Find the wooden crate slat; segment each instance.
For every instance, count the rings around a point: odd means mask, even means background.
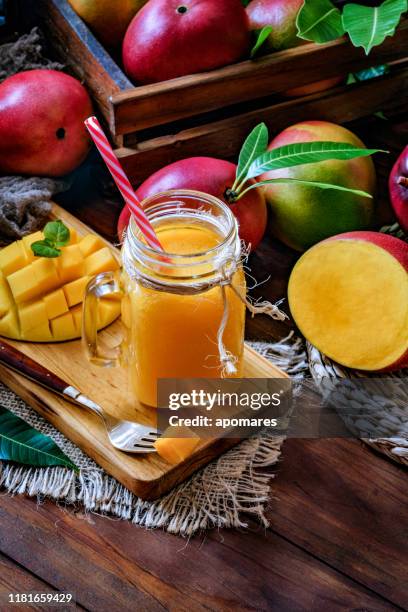
[[[381,110],[393,114],[405,111],[408,92],[408,67],[403,67],[391,75],[352,85],[339,87],[332,90],[256,110],[182,131],[174,135],[169,135],[139,143],[136,148],[119,148],[116,152],[127,173],[136,184],[146,179],[151,173],[169,163],[188,156],[203,155],[224,158],[236,158],[243,141],[250,130],[258,123],[262,121],[266,122],[272,133],[276,133],[291,124],[299,121],[317,119],[345,123],[367,116]]]
[[[408,56],[408,20],[404,20],[394,36],[387,38],[382,45],[374,48],[368,57],[361,48],[356,48],[347,40],[336,41],[322,45],[310,44],[271,54],[253,61],[246,61],[206,73],[191,75],[156,84],[136,87],[113,95],[112,100],[115,130],[115,135],[121,135],[167,123],[241,102],[252,100],[331,77],[348,74],[371,66],[391,62]]]

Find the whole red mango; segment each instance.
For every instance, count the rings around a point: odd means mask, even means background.
[[[250,43],[249,25],[245,10],[240,0],[151,0],[136,14],[127,31],[123,44],[123,62],[125,70],[130,78],[139,83],[152,83],[167,80],[185,75],[214,69],[238,61],[248,52]]]
[[[74,170],[85,158],[90,147],[90,142],[83,121],[93,113],[91,100],[86,90],[75,78],[56,70],[38,69],[19,73],[6,79],[0,86],[0,173],[5,174],[17,174],[45,176],[62,176]]]
[[[255,250],[262,238],[266,229],[267,211],[264,195],[260,189],[253,189],[235,203],[229,203],[225,192],[232,187],[235,179],[236,165],[224,160],[207,157],[194,157],[175,162],[161,169],[149,177],[138,189],[136,193],[140,201],[159,193],[172,189],[188,189],[203,192],[217,197],[227,203],[238,220],[240,237]],[[118,223],[118,235],[120,239],[129,222],[129,212],[125,206],[120,216]]]
[[[408,232],[408,144],[398,158],[393,167],[389,179],[389,190],[391,202],[393,208],[398,221],[405,232]]]

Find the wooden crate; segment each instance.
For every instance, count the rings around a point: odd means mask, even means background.
[[[346,39],[321,45],[310,44],[271,54],[252,61],[245,61],[206,73],[191,75],[151,85],[134,86],[65,0],[37,0],[34,7],[28,0],[21,0],[42,28],[59,59],[86,83],[111,131],[112,138],[118,148],[117,153],[134,182],[142,180],[152,172],[165,164],[190,155],[208,155],[229,158],[236,157],[245,134],[262,119],[276,132],[296,121],[308,119],[323,119],[344,123],[380,111],[390,114],[400,113],[406,105],[408,89],[408,20],[403,21],[393,37],[389,37],[367,57],[362,49],[353,47]],[[284,99],[281,94],[288,88],[305,85],[323,79],[355,72],[371,66],[386,63],[391,65],[390,75],[370,81],[336,88],[296,99]]]

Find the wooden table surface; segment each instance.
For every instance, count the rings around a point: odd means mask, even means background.
[[[408,506],[406,473],[404,469],[372,451],[359,441],[342,439],[292,440],[285,442],[281,462],[270,472],[275,472],[267,514],[271,527],[265,529],[249,519],[247,530],[210,531],[187,541],[160,531],[146,531],[126,522],[98,516],[47,501],[40,505],[30,498],[0,494],[0,611],[11,609],[7,595],[11,592],[72,592],[78,608],[104,612],[143,610],[276,610],[280,611],[395,610],[408,608],[407,560],[408,556]],[[104,187],[99,168],[91,163],[83,168],[69,194],[59,198],[78,216],[112,239],[119,205]],[[272,276],[258,291],[267,297],[275,299],[284,295],[286,278],[295,258],[294,253],[268,238],[252,258],[251,265],[258,282]],[[370,145],[375,132],[375,144],[386,145],[393,152],[387,161],[378,163],[382,193],[386,175],[396,153],[407,141],[407,124],[392,125],[387,122],[369,122],[358,129]],[[255,338],[281,338],[291,324],[277,324],[262,316],[248,322],[248,335]]]

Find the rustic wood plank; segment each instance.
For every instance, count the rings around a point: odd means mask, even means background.
[[[36,22],[40,24],[48,43],[52,48],[58,59],[72,71],[86,85],[96,102],[105,119],[109,123],[111,119],[111,107],[109,101],[111,95],[132,86],[130,82],[108,53],[97,40],[86,25],[71,7],[67,0],[38,0],[34,3],[24,0],[20,0],[23,12]]]
[[[408,20],[402,22],[395,35],[386,39],[382,45],[375,47],[368,57],[362,49],[354,47],[346,38],[323,45],[309,44],[266,55],[255,60],[238,63],[210,72],[182,77],[165,82],[138,87],[112,95],[112,101],[116,136],[163,124],[242,102],[261,98],[293,88],[331,77],[345,75],[374,65],[388,63],[408,56]]]
[[[408,523],[408,500],[404,470],[383,457],[377,455],[359,441],[323,439],[319,440],[290,440],[285,443],[283,459],[278,479],[274,482],[274,497],[268,511],[273,530],[311,553],[318,558],[404,609],[408,607],[408,585],[405,578],[408,553],[407,527]]]
[[[11,609],[12,605],[9,601],[9,594],[34,593],[48,593],[55,594],[57,591],[51,587],[48,583],[33,575],[28,571],[15,563],[9,558],[0,553],[0,609],[4,610]],[[18,610],[43,610],[46,608],[40,604],[31,604],[30,606],[19,603]],[[75,609],[72,605],[71,609]]]
[[[173,609],[182,611],[221,610],[266,610],[277,609],[281,611],[367,609],[373,612],[393,609],[389,603],[335,571],[272,532],[266,532],[252,523],[252,533],[224,532],[222,537],[215,533],[201,542],[197,539],[183,543],[180,539],[160,531],[141,530],[127,522],[108,521],[94,515],[76,516],[49,503],[36,507],[31,499],[0,497],[0,530],[3,550],[19,563],[64,590],[75,592],[78,603],[92,610],[146,610]]]
[[[275,134],[289,125],[299,121],[317,118],[338,123],[344,123],[356,120],[381,110],[387,113],[399,112],[405,108],[408,91],[408,68],[396,71],[392,75],[354,85],[340,87],[299,99],[283,102],[181,131],[172,135],[168,135],[141,142],[134,148],[119,148],[116,153],[127,173],[135,184],[144,180],[153,172],[167,164],[189,156],[204,155],[236,160],[245,137],[254,126],[263,120],[271,128],[271,134]]]

